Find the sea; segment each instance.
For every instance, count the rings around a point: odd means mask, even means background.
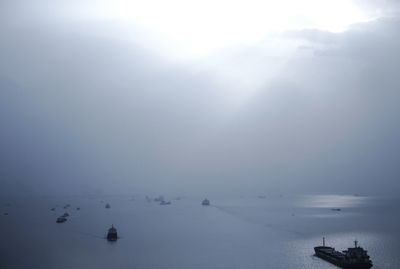
[[[353,246],[355,240],[367,250],[376,269],[395,269],[400,267],[400,199],[395,197],[326,194],[310,195],[284,195],[280,194],[206,197],[211,201],[211,206],[201,206],[204,197],[176,195],[163,197],[172,204],[161,205],[153,199],[159,195],[136,194],[132,195],[89,195],[85,196],[0,198],[0,269],[25,269],[29,268],[52,269],[126,268],[139,269],[254,269],[321,269],[338,268],[314,256],[314,246],[322,245],[322,237],[326,238],[326,244],[342,251]],[[119,239],[115,242],[108,242],[105,235],[112,224],[118,230]],[[65,223],[56,223],[56,218],[66,212],[70,215]],[[104,207],[108,203],[111,208]]]

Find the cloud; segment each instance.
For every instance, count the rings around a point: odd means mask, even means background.
[[[117,22],[88,22],[64,20],[41,21],[35,17],[25,17],[20,15],[0,27],[4,37],[0,45],[0,122],[2,131],[0,135],[0,158],[3,164],[0,175],[5,181],[3,193],[73,193],[101,189],[111,192],[151,191],[257,191],[261,190],[308,192],[396,192],[399,155],[399,79],[397,74],[399,59],[397,49],[400,45],[399,22],[396,18],[382,19],[356,25],[344,33],[332,33],[315,30],[292,31],[249,48],[226,50],[226,54],[215,60],[235,71],[229,84],[212,68],[212,61],[200,67],[198,62],[172,62],[155,50],[146,47],[139,30],[134,38],[125,38],[117,29],[124,27]],[[263,83],[242,84],[241,87],[251,92],[235,111],[226,105],[230,88],[242,79],[263,79]],[[299,50],[282,49],[280,45],[294,40]]]
[[[307,30],[289,34],[291,39],[295,33],[296,38],[302,38],[308,42],[311,52],[301,49],[286,65],[275,79],[268,82],[255,98],[231,123],[224,134],[231,137],[227,140],[216,140],[215,145],[223,141],[221,148],[230,150],[229,175],[241,175],[257,185],[281,189],[322,190],[326,192],[343,192],[374,191],[389,192],[397,187],[398,165],[398,143],[397,139],[400,129],[397,118],[400,112],[397,104],[400,100],[400,81],[396,73],[399,68],[399,57],[396,52],[399,45],[399,21],[395,19],[385,19],[355,26],[352,30],[337,34]],[[226,160],[222,153],[219,160]]]
[[[105,187],[121,192],[127,186],[135,188],[149,184],[156,178],[159,186],[169,167],[165,164],[180,154],[185,154],[185,147],[207,131],[208,126],[215,124],[220,99],[212,78],[205,74],[192,71],[185,66],[167,63],[156,54],[134,43],[95,34],[103,29],[99,25],[84,24],[89,28],[77,30],[67,23],[56,26],[16,27],[13,32],[8,32],[0,50],[2,61],[0,65],[1,83],[0,98],[3,104],[0,109],[3,129],[1,144],[3,150],[0,157],[8,163],[2,175],[11,186],[23,184],[33,191],[54,190],[61,192],[76,191],[83,184]]]

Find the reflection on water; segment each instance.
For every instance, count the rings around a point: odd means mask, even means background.
[[[345,208],[358,207],[367,204],[371,198],[363,196],[349,195],[306,195],[302,201],[301,206],[311,208]]]
[[[231,268],[318,269],[337,268],[313,256],[313,247],[320,244],[323,236],[327,238],[327,243],[340,250],[350,247],[354,239],[358,239],[361,245],[367,249],[376,265],[372,268],[385,269],[400,268],[398,253],[400,247],[399,216],[397,212],[400,204],[398,200],[345,195],[269,196],[261,199],[256,196],[250,197],[210,197],[212,205],[208,207],[201,206],[201,198],[187,198],[173,201],[170,206],[161,206],[157,203],[146,201],[144,194],[142,199],[138,198],[132,201],[131,197],[111,197],[95,199],[84,198],[32,199],[13,201],[12,206],[3,207],[10,215],[0,215],[1,231],[8,231],[1,234],[4,244],[0,244],[0,268],[62,268],[157,268],[161,269],[198,268]],[[116,244],[108,244],[104,236],[111,223],[116,226],[121,237]],[[55,223],[55,218],[66,211],[62,206],[67,203],[73,205],[68,211],[70,215],[67,222],[61,225]],[[103,199],[112,204],[111,209],[105,209]],[[332,210],[341,207],[340,211]],[[80,210],[74,210],[79,206]]]

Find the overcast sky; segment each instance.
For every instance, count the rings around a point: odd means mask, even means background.
[[[161,192],[243,192],[250,193],[269,192],[399,194],[400,156],[400,75],[400,21],[397,1],[283,1],[281,5],[273,1],[126,1],[48,1],[2,0],[0,5],[0,173],[2,194],[45,194],[106,192],[110,193]]]

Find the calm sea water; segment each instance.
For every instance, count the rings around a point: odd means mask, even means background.
[[[399,212],[400,200],[392,198],[334,195],[243,197],[224,198],[210,197],[212,205],[208,207],[200,206],[201,198],[185,197],[179,200],[170,197],[172,204],[164,206],[144,200],[144,196],[139,195],[134,198],[121,196],[90,198],[86,197],[3,199],[0,206],[0,269],[27,268],[139,268],[143,269],[216,268],[244,268],[327,269],[335,267],[313,256],[313,246],[321,244],[322,236],[326,237],[327,243],[338,249],[345,249],[353,245],[355,239],[368,250],[376,269],[400,268],[400,217]],[[103,238],[111,224],[115,225],[121,238],[115,243],[108,242]],[[54,220],[66,211],[71,215],[66,223],[58,224]],[[105,209],[105,203],[110,203],[111,209]],[[67,210],[62,207],[66,204],[72,204]],[[331,209],[340,208],[340,212]]]

